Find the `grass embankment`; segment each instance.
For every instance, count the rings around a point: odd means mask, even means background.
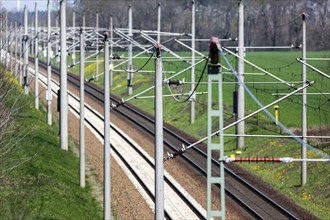
[[[326,220],[330,215],[330,163],[308,163],[308,175],[307,186],[300,187],[300,163],[282,164],[240,164],[244,167],[261,177],[274,187],[282,192],[299,204],[321,218]],[[207,95],[198,95],[196,105],[196,119],[194,124],[190,126],[189,119],[190,106],[189,102],[179,103],[172,98],[164,98],[164,120],[198,138],[205,137],[207,133]],[[276,76],[292,84],[298,89],[301,85],[301,64],[295,59],[301,56],[301,52],[289,52],[247,52],[245,58],[260,66]],[[242,150],[242,156],[261,157],[282,157],[287,156],[299,158],[301,149],[300,144],[291,139],[245,137],[245,146]],[[282,94],[275,95],[275,93],[287,93],[295,90],[287,85],[269,82],[279,82],[271,77],[264,74],[256,68],[245,64],[245,82],[255,82],[246,84],[253,94],[265,105],[278,99]],[[308,96],[307,108],[308,122],[308,135],[330,135],[330,125],[329,95],[312,95]],[[291,130],[299,134],[301,125],[301,96],[295,95],[279,103],[280,121]],[[245,121],[245,134],[270,134],[278,135],[284,132],[262,112],[255,116]],[[233,98],[232,94],[235,89],[235,84],[229,84],[236,80],[231,73],[223,73],[224,83],[224,121],[226,125],[231,123],[234,118],[232,111]],[[307,93],[327,93],[330,88],[330,80],[307,68],[307,80],[317,82],[307,89]],[[134,95],[148,88],[153,85],[154,73],[134,73],[133,83]],[[114,72],[114,81],[110,92],[126,99],[127,97],[127,80],[125,71]],[[176,73],[189,66],[185,63],[167,59],[168,54],[163,53],[164,71],[172,71]],[[131,103],[153,115],[154,110],[153,99],[132,99]],[[330,154],[329,141],[309,140],[310,144],[326,154]],[[251,113],[260,107],[245,93],[245,115]],[[236,152],[236,145],[235,138],[225,136],[225,150],[228,155]],[[311,61],[307,61],[325,73],[329,72],[329,61]],[[95,63],[86,63],[85,77],[88,78],[95,74]],[[190,92],[190,84],[180,86],[172,86],[173,93]],[[330,51],[324,52],[308,52],[307,57],[329,57]],[[190,69],[172,79],[190,81]],[[147,55],[142,55],[146,57],[134,60],[135,69],[137,69],[147,61]],[[201,63],[196,68],[196,81],[197,81],[205,64]],[[145,70],[154,70],[154,58],[145,66]],[[201,84],[196,92],[207,92],[207,84]],[[235,134],[235,127],[225,130],[225,134]],[[227,55],[229,60],[235,68],[235,57]],[[95,83],[103,87],[103,77],[100,77]],[[308,151],[308,158],[318,157],[312,151]],[[99,73],[103,71],[102,57],[100,58]],[[79,65],[70,70],[79,74]],[[165,84],[163,94],[169,94],[169,90]],[[207,82],[207,73],[203,75],[202,82]],[[154,90],[150,90],[144,96],[153,95]],[[117,69],[126,69],[125,63]],[[172,74],[168,72],[163,74],[168,78]],[[270,106],[269,111],[274,115],[274,109]],[[188,53],[180,54],[189,56]]]
[[[87,182],[87,186],[83,190],[79,185],[79,160],[71,150],[67,151],[61,150],[59,146],[58,123],[54,122],[52,126],[47,125],[46,114],[41,106],[39,112],[33,108],[33,97],[22,95],[18,88],[11,88],[10,95],[5,101],[5,106],[11,106],[16,98],[19,97],[19,110],[14,116],[14,122],[6,131],[5,146],[12,146],[10,152],[1,151],[0,184],[0,219],[102,219],[102,212],[101,208],[91,193],[91,187]],[[74,148],[73,143],[70,143],[70,148]],[[5,157],[2,153],[6,153]]]

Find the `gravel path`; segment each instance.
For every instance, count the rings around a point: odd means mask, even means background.
[[[137,191],[126,175],[122,171],[118,164],[111,157],[111,194],[112,210],[113,216],[117,219],[154,219],[154,214],[142,197]],[[103,206],[103,146],[95,136],[87,129],[85,129],[86,163],[88,167],[86,170],[86,174],[88,174],[87,181],[92,186],[93,192],[96,198],[100,203],[100,206]],[[78,147],[79,145],[79,120],[69,111],[69,128],[70,136]],[[52,105],[53,117],[59,118],[59,115],[57,111],[57,99],[53,97]],[[46,104],[45,98],[45,89],[40,85],[40,98],[43,103]],[[74,92],[77,95],[79,95],[78,91],[69,86],[69,90]],[[96,109],[103,113],[101,105]],[[80,183],[78,179],[76,183]]]

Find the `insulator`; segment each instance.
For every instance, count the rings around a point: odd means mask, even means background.
[[[210,54],[211,64],[218,64],[219,62],[219,50],[220,46],[219,39],[216,37],[211,37],[210,43],[209,46],[210,50]]]
[[[214,50],[210,50],[211,54],[210,52],[211,63],[214,64],[218,64],[219,62],[219,56],[218,51]]]

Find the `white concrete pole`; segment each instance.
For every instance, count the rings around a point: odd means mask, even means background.
[[[38,16],[37,3],[35,3],[35,46],[34,44],[35,48],[35,94],[34,92],[35,98],[35,108],[38,109],[39,109],[39,73],[39,69],[38,71],[39,66],[38,55],[39,57],[38,47],[39,43],[38,42]]]
[[[60,25],[60,60],[60,111],[60,132],[61,148],[64,150],[68,150],[68,103],[67,80],[67,56],[66,33],[66,0],[61,0],[60,5],[61,17],[60,15],[61,20]]]
[[[84,188],[85,186],[85,139],[84,112],[84,73],[85,65],[84,61],[85,57],[84,40],[85,17],[86,16],[83,16],[83,23],[80,32],[80,186]]]
[[[18,53],[18,36],[19,32],[18,31],[17,23],[16,20],[14,24],[15,34],[14,33],[15,37],[14,35],[15,43],[15,64],[14,62],[15,68],[14,66],[15,72],[15,77],[18,77],[18,63],[19,61],[17,53]]]
[[[51,79],[51,18],[50,16],[51,12],[50,5],[50,1],[48,0],[47,9],[47,91],[46,95],[47,105],[47,119],[48,125],[52,125],[52,110],[51,106],[52,100]]]
[[[192,21],[191,45],[192,50],[191,59],[192,57],[191,64],[192,65],[191,72],[191,92],[193,92],[195,88],[195,2],[196,1],[192,0]],[[190,109],[190,123],[193,124],[195,120],[195,107],[196,95],[195,93],[191,96]]]
[[[73,38],[73,45],[75,45],[75,18],[76,20],[75,16],[75,12],[73,12],[73,27],[72,25],[73,31],[73,35],[72,40]],[[75,54],[76,56],[75,51],[75,46],[73,46],[72,53],[72,63],[75,64]]]
[[[111,216],[111,195],[110,191],[111,187],[110,182],[110,97],[109,74],[109,50],[108,33],[105,33],[104,38],[104,78],[104,133],[104,219],[108,220]]]
[[[3,45],[3,30],[4,29],[0,28],[0,61],[2,64],[3,60],[2,55],[3,53],[3,49],[2,51]],[[3,26],[3,11],[0,3],[0,16],[1,22],[0,20],[0,25]]]
[[[110,52],[111,56],[110,63],[110,86],[113,86],[113,56],[114,58],[113,51],[113,18],[111,14],[110,19]]]
[[[129,42],[128,50],[128,54],[127,71],[127,77],[128,91],[128,95],[131,95],[133,91],[132,84],[133,77],[132,72],[133,68],[132,59],[132,44],[133,43]],[[132,7],[133,6],[129,5],[128,12],[128,37],[132,38],[133,37],[132,30]]]
[[[11,36],[10,38],[10,42],[9,46],[10,50],[10,69],[12,74],[14,75],[15,73],[15,69],[14,65],[15,65],[14,61],[15,61],[14,59],[16,55],[14,55],[15,49],[15,38],[14,34],[15,36],[15,31],[16,31],[14,27],[14,23],[12,21],[10,24],[11,33],[10,36]]]
[[[22,64],[23,64],[23,60],[22,62],[23,56],[23,36],[22,31],[20,26],[19,29],[19,60],[18,58],[19,62],[19,81],[21,86],[23,86],[24,82],[24,72]]]
[[[34,57],[35,53],[34,55],[34,47],[35,49],[34,44],[34,39],[32,37],[33,36],[31,32],[31,37],[33,39],[30,39],[29,46],[29,52],[30,50],[29,55],[31,55],[31,57]],[[33,26],[33,22],[31,22],[29,26],[31,27],[31,30]]]
[[[24,11],[24,28],[23,45],[23,54],[24,58],[23,63],[23,67],[24,85],[24,93],[27,94],[28,94],[29,90],[28,85],[29,81],[28,72],[28,52],[29,54],[28,45],[28,25],[27,8],[25,4]]]
[[[239,24],[238,37],[238,56],[243,58],[244,56],[244,5],[242,0],[240,0],[239,3],[239,19],[238,26]],[[245,94],[244,92],[244,88],[242,84],[238,83],[237,86],[237,120],[238,120],[244,117],[245,107],[245,103],[244,98]],[[237,60],[238,70],[238,77],[240,78],[241,82],[244,82],[244,62],[241,58]],[[244,135],[245,131],[244,126],[244,121],[238,123],[236,128],[237,130],[237,134],[240,135]],[[244,137],[242,136],[238,136],[237,139],[237,148],[240,148],[244,146]]]
[[[161,30],[161,4],[159,1],[158,6],[158,12],[157,27],[157,40],[158,44],[160,44],[161,38],[160,32]]]
[[[95,74],[95,79],[98,80],[99,68],[98,66],[99,62],[99,38],[98,34],[99,30],[99,14],[97,11],[96,16],[96,53],[97,51],[96,57]]]
[[[9,67],[11,74],[14,74],[13,69],[13,58],[12,54],[13,56],[12,49],[12,42],[13,28],[12,21],[9,26],[8,42],[8,46],[9,58]]]
[[[59,63],[60,61],[59,51],[58,36],[59,32],[56,36],[55,42],[56,41],[55,47],[56,53],[55,52],[56,58],[56,63]],[[56,17],[55,23],[56,31],[58,31],[58,25],[59,27],[58,22],[58,17]]]
[[[155,88],[155,146],[155,219],[164,219],[164,175],[163,152],[163,147],[164,149],[163,142],[163,105],[162,94],[163,96],[162,87],[163,83],[162,78],[162,61],[160,52],[160,48],[158,46],[157,51],[156,65]]]
[[[5,67],[8,68],[8,41],[9,43],[8,34],[8,13],[6,10],[5,17],[5,28],[4,26],[5,30],[5,46],[4,44],[5,48]]]
[[[302,137],[304,144],[302,144],[301,152],[301,156],[303,160],[301,163],[301,185],[303,186],[306,184],[307,180],[307,163],[305,159],[307,159],[307,148],[306,146],[307,140],[307,97],[306,92],[307,94],[307,88],[306,88],[302,90]],[[302,59],[305,63],[306,59],[306,18],[305,14],[302,14],[302,19],[303,26],[302,28],[303,34],[302,41],[303,39],[302,46]],[[306,69],[306,65],[302,63],[302,81],[304,86],[308,85],[307,84]]]

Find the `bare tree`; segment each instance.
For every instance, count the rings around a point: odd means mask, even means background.
[[[307,38],[307,42],[309,49],[318,50],[325,50],[329,49],[330,25],[330,0],[254,0],[244,1],[245,9],[245,44],[251,46],[256,45],[260,45],[276,46],[293,44],[297,45],[301,44],[301,13],[307,13],[307,29],[308,33]],[[133,28],[144,30],[155,30],[157,23],[157,5],[159,1],[162,6],[162,30],[171,32],[190,33],[191,15],[191,1],[165,0],[156,1],[152,0],[99,0],[95,1],[87,0],[75,0],[69,2],[67,6],[68,25],[72,25],[72,12],[76,11],[77,26],[81,24],[83,14],[86,18],[86,25],[90,27],[94,27],[96,23],[96,12],[99,12],[99,27],[108,28],[110,17],[112,14],[115,27],[126,28],[128,16],[127,10],[129,5],[132,5],[133,15]],[[238,0],[195,0],[196,10],[196,38],[208,38],[214,35],[224,38],[233,37],[237,37],[237,16]],[[9,18],[22,20],[22,14],[18,12],[9,13]],[[54,1],[53,6],[55,14],[59,6],[58,1]]]

